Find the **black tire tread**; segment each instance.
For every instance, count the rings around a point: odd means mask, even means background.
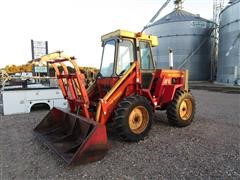
[[[183,90],[181,90],[180,89],[176,91],[175,96],[172,102],[168,105],[167,110],[167,117],[170,124],[179,127],[184,127],[190,125],[194,118],[196,106],[196,103],[194,98],[191,93]],[[187,96],[191,99],[193,107],[192,112],[192,114],[190,118],[186,121],[181,120],[181,119],[178,114],[178,107],[181,100]]]
[[[148,100],[145,97],[137,95],[132,95],[134,96],[129,96],[124,98],[118,105],[118,106],[114,112],[113,123],[113,127],[116,132],[121,139],[125,141],[136,142],[143,139],[146,134],[147,134],[151,127],[152,121],[152,114],[153,110],[152,106]],[[142,103],[146,103],[147,105],[146,109],[147,108],[149,112],[149,124],[147,129],[146,127],[146,131],[138,135],[132,133],[128,127],[126,127],[125,119],[128,113],[129,113],[129,109],[140,102]]]

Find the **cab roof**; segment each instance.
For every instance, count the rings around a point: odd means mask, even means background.
[[[150,42],[152,47],[158,46],[158,40],[157,36],[149,35],[147,35],[143,33],[136,33],[124,30],[119,30],[121,29],[114,31],[109,33],[102,36],[101,35],[101,40],[104,41],[105,41],[112,38],[116,37],[120,37],[120,38],[122,37],[135,39],[140,40],[146,40]]]

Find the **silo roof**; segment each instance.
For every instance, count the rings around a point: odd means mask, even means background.
[[[231,1],[230,1],[228,5],[221,11],[219,15],[220,15],[225,11],[227,11],[225,10],[232,6],[240,2],[240,0],[233,0]]]
[[[212,22],[199,16],[200,15],[193,14],[184,10],[179,9],[175,9],[174,11],[170,13],[158,20],[154,23],[151,25],[149,26],[152,26],[160,24],[175,22],[188,21],[205,21],[209,22],[213,23]]]

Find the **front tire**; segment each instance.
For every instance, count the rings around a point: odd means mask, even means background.
[[[175,126],[182,127],[184,127],[190,125],[194,118],[196,105],[195,100],[191,93],[187,92],[183,90],[177,90],[174,98],[172,102],[168,105],[167,110],[167,115],[169,123]]]
[[[137,95],[133,95],[135,96],[130,96],[123,99],[119,104],[117,108],[114,113],[113,123],[113,127],[120,138],[126,141],[136,142],[143,139],[148,133],[150,129],[152,124],[153,114],[152,106],[148,100],[145,97]]]

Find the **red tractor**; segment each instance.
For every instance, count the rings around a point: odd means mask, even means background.
[[[50,54],[42,58],[49,61],[55,69],[60,87],[64,96],[68,101],[70,111],[61,109],[53,108],[34,130],[39,137],[52,149],[70,165],[95,161],[103,158],[108,148],[107,141],[106,124],[112,121],[112,126],[121,139],[127,141],[136,142],[145,138],[151,127],[153,119],[153,113],[157,110],[166,110],[168,119],[171,124],[180,127],[188,126],[193,120],[195,112],[195,101],[188,88],[188,70],[156,69],[152,56],[151,47],[158,46],[158,40],[156,36],[147,35],[140,33],[136,33],[120,30],[102,36],[102,41],[103,51],[100,71],[94,83],[87,89],[85,88],[84,79],[74,58],[62,54],[61,52]],[[65,62],[71,63],[75,69],[75,73],[69,73]],[[62,65],[63,73],[58,69]]]

